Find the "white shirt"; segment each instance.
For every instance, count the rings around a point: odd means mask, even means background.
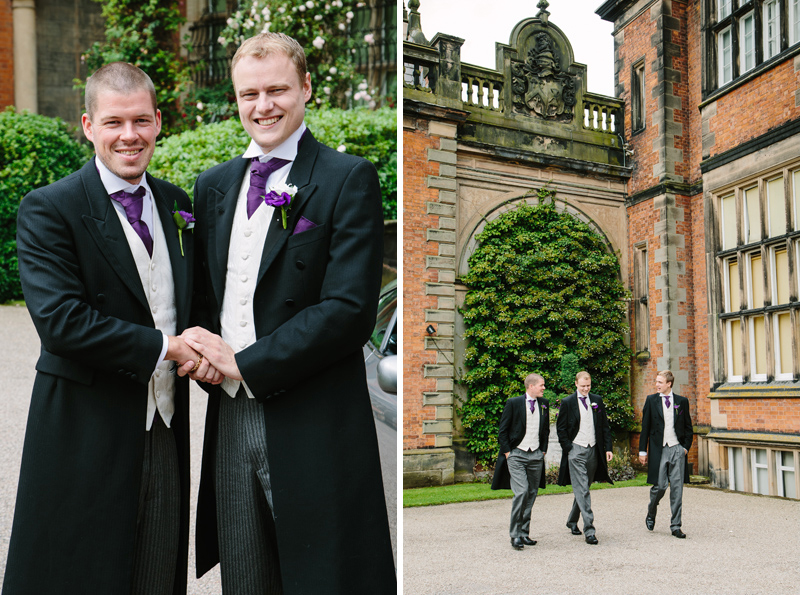
[[[152,193],[146,181],[146,176],[143,174],[141,181],[138,185],[132,185],[127,181],[120,178],[111,172],[103,163],[99,158],[95,158],[95,163],[99,173],[102,182],[106,190],[109,195],[123,190],[132,193],[140,186],[144,188],[146,192],[143,198],[141,219],[147,226],[152,238],[153,222],[153,204]],[[163,362],[167,352],[169,343],[168,336],[162,332],[163,339],[162,348],[158,361],[154,364],[153,373],[155,373],[156,368]],[[123,215],[124,221],[127,221],[127,215],[124,208],[121,203],[109,197],[109,199],[116,210]]]
[[[595,445],[596,440],[592,404],[588,394],[584,395],[577,391],[578,407],[580,414],[580,424],[578,433],[572,443],[585,447],[591,447]],[[585,396],[586,406],[585,408],[580,398]]]

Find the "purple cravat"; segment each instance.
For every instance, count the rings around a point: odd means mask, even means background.
[[[141,220],[143,205],[143,198],[146,192],[145,187],[139,186],[132,194],[125,191],[119,191],[111,194],[110,197],[121,204],[125,210],[126,216],[128,221],[141,239],[150,256],[152,256],[153,246],[153,241],[149,230],[145,222]]]
[[[534,413],[535,409],[535,403],[536,403],[535,399],[531,399],[530,401],[529,399],[529,406],[531,413]]]
[[[260,205],[264,202],[264,197],[266,193],[266,185],[269,175],[292,161],[279,158],[272,158],[264,164],[257,158],[253,158],[250,170],[250,186],[247,193],[247,213],[249,219]]]
[[[664,395],[665,400],[665,404],[668,409],[670,406],[670,399],[669,395]]]
[[[584,407],[584,408],[588,410],[588,406],[586,401],[586,397],[582,396],[578,396],[581,401]]]

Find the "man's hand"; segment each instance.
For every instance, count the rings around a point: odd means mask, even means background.
[[[640,455],[639,458],[640,463],[644,466],[647,462],[648,456],[646,455]]]
[[[613,452],[609,451],[606,451],[606,456],[607,462],[610,462],[613,458]]]
[[[167,353],[165,357],[166,360],[175,361],[178,363],[177,373],[179,377],[189,375],[193,380],[215,384],[221,383],[224,377],[209,361],[185,343],[181,337],[169,336],[168,339],[169,343]],[[200,362],[196,369],[194,368]]]
[[[201,327],[194,327],[184,331],[181,337],[189,347],[204,355],[211,365],[225,376],[235,380],[243,380],[236,361],[233,349],[223,341],[221,337]]]
[[[510,451],[505,453],[504,452],[506,459],[509,457],[510,453]]]

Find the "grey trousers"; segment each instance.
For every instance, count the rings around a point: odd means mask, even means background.
[[[573,504],[567,520],[567,527],[576,527],[580,515],[582,514],[584,523],[583,530],[585,536],[595,535],[596,531],[593,524],[594,516],[591,508],[590,487],[594,479],[597,467],[597,455],[596,451],[597,445],[593,447],[584,447],[574,443],[568,454],[568,461],[571,483],[574,496]]]
[[[222,592],[231,595],[279,595],[283,593],[274,520],[272,510],[272,495],[267,454],[266,433],[263,407],[257,400],[248,398],[241,388],[234,399],[222,393],[219,417],[219,429],[216,459],[216,496]]]
[[[177,451],[173,431],[165,425],[157,412],[152,427],[146,434],[134,552],[134,568],[131,595],[172,595],[175,576],[180,536],[180,482]]]
[[[513,493],[510,527],[510,538],[529,537],[532,507],[537,496],[541,476],[544,471],[544,454],[538,449],[534,451],[523,451],[514,447],[507,459],[507,464],[510,476],[510,482]]]
[[[670,497],[671,517],[670,528],[672,532],[681,527],[683,481],[685,470],[685,449],[679,444],[671,447],[663,447],[658,470],[658,483],[652,486],[650,490],[650,501],[648,509],[648,516],[655,519],[658,505],[666,491],[668,482],[670,489]]]

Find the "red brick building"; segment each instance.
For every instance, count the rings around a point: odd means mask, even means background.
[[[635,152],[627,199],[631,269],[628,279],[635,298],[647,298],[632,310],[632,346],[649,352],[651,358],[634,362],[631,375],[637,412],[657,370],[669,361],[678,375],[677,390],[691,397],[698,441],[696,466],[719,487],[797,498],[800,489],[800,250],[800,4],[797,0],[608,0],[596,12],[614,25],[617,96],[627,102],[624,135]]]
[[[596,186],[603,179],[612,193],[604,211],[585,207],[598,202],[560,188],[567,211],[572,206],[610,238],[610,249],[618,250],[623,279],[630,292],[631,393],[637,420],[659,369],[671,369],[676,376],[675,391],[690,398],[696,438],[690,457],[694,472],[709,476],[715,486],[795,498],[800,494],[800,123],[800,0],[607,0],[596,13],[614,24],[617,108],[610,100],[584,93],[575,113],[598,109],[623,144],[605,142],[606,157],[595,151],[572,156],[589,163],[571,183]],[[405,198],[404,445],[407,455],[430,451],[430,467],[442,466],[436,473],[424,470],[419,456],[405,456],[406,479],[449,482],[459,472],[458,418],[446,397],[460,360],[459,319],[456,307],[436,330],[451,352],[424,335],[430,316],[447,314],[440,275],[461,272],[459,258],[468,242],[461,228],[476,200],[473,168],[486,178],[488,150],[474,141],[475,122],[490,123],[495,116],[476,112],[474,103],[488,104],[506,89],[488,70],[461,64],[450,44],[463,40],[439,34],[429,43],[421,33],[415,0],[411,0],[405,58],[407,79],[404,121]],[[437,47],[443,68],[458,71],[465,91],[480,79],[480,100],[467,91],[459,101],[424,100],[425,75],[438,96],[443,84],[420,47]],[[537,174],[532,165],[543,157],[534,150],[520,161],[520,153],[505,149],[490,156],[494,167],[512,177],[562,179],[548,167]],[[454,260],[452,271],[433,268],[432,263],[446,264],[441,246],[449,241]],[[621,201],[621,221],[616,219],[613,200]],[[638,433],[631,433],[631,448],[638,450]],[[506,46],[497,43],[498,65]],[[455,283],[454,297],[464,290]]]

